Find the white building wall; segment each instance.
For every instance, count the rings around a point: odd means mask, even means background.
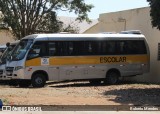
[[[15,41],[13,36],[10,30],[6,29],[0,29],[0,45],[4,45],[8,42],[14,42]]]

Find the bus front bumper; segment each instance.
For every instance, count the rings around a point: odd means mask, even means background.
[[[16,70],[8,71],[5,72],[5,77],[9,79],[24,79],[24,75],[25,73],[24,69],[20,69],[18,70],[14,71]]]

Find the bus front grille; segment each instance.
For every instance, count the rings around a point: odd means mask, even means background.
[[[6,67],[6,75],[8,76],[12,76],[14,68],[15,67]]]

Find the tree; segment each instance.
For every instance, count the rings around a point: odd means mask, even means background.
[[[49,31],[47,30],[57,31],[59,31],[55,29],[63,25],[62,22],[58,21],[57,18],[57,11],[62,10],[66,11],[73,12],[78,15],[77,19],[80,21],[85,20],[89,22],[88,14],[93,6],[91,5],[85,4],[84,0],[0,0],[0,9],[4,16],[4,22],[8,24],[12,29],[13,33],[17,39],[19,39],[27,35],[35,33],[40,30]]]
[[[151,10],[150,9],[151,22],[153,27],[155,27],[160,30],[160,0],[146,0],[149,2]]]
[[[61,31],[65,32],[74,33],[78,33],[79,32],[79,28],[78,27],[74,25],[74,26],[70,24],[66,26],[64,26],[62,27]]]
[[[57,19],[56,13],[52,11],[48,13],[47,12],[46,16],[44,16],[43,20],[44,20],[46,21],[42,21],[41,24],[37,25],[36,32],[46,32],[53,33],[60,32],[63,25],[63,22],[62,22],[58,20]]]
[[[61,21],[58,20],[55,12],[51,11],[52,12],[48,13],[44,19],[46,21],[44,21],[40,24],[38,25],[36,31],[37,33],[42,32],[52,33],[63,32],[77,33],[79,32],[79,28],[75,25],[71,25],[73,24],[71,23],[67,25],[66,25]]]

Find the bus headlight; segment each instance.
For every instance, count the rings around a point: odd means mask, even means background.
[[[15,71],[22,69],[23,69],[23,66],[16,66],[15,69]]]

